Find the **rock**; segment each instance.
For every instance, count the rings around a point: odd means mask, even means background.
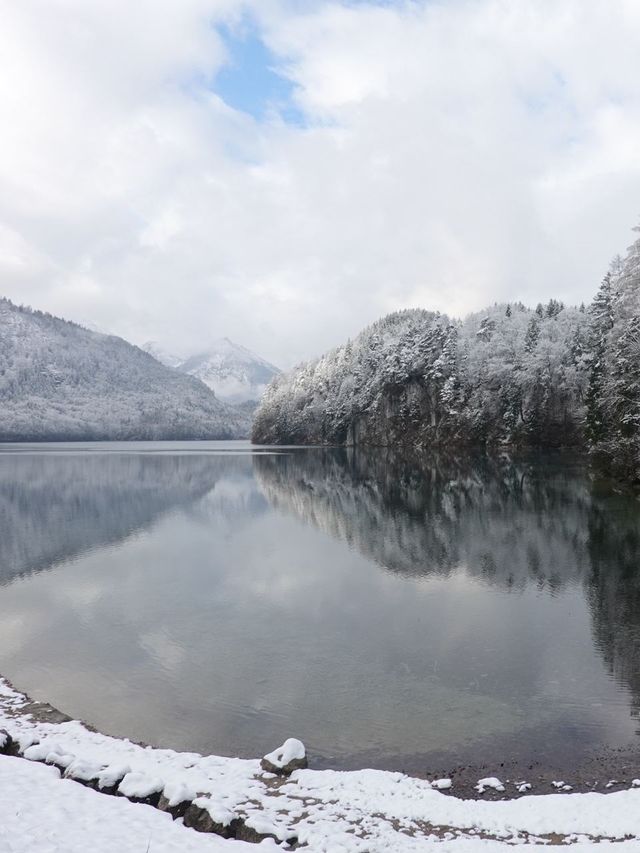
[[[255,844],[259,844],[263,841],[269,839],[279,843],[280,839],[274,834],[266,831],[262,831],[249,826],[244,821],[238,820],[239,825],[236,831],[235,839]],[[297,837],[293,836],[287,839],[287,844],[294,845],[297,843]]]
[[[81,759],[74,759],[71,763],[67,764],[63,774],[65,778],[69,778],[88,787],[96,787],[100,772],[104,769],[104,765],[91,762]],[[65,760],[67,756],[62,756]]]
[[[235,838],[241,822],[229,812],[223,812],[213,815],[201,798],[188,806],[184,814],[184,826],[192,828],[198,832],[215,834],[227,839]]]
[[[481,795],[488,789],[492,789],[499,792],[504,792],[505,788],[502,782],[497,777],[487,777],[478,781],[478,782],[475,788]]]
[[[103,769],[98,776],[96,788],[100,792],[112,795],[116,795],[120,784],[127,774],[131,772],[131,768],[125,764],[112,764]]]
[[[153,777],[140,772],[129,772],[120,783],[117,790],[118,795],[126,797],[132,802],[141,803],[157,807],[164,784],[163,780],[157,777]]]
[[[50,745],[46,743],[36,742],[24,749],[22,754],[25,759],[38,762],[44,762],[49,754],[52,750]]]
[[[272,773],[284,776],[288,776],[296,770],[308,768],[308,764],[306,756],[306,751],[303,743],[296,739],[289,737],[282,746],[262,758],[261,763],[261,767],[265,772]]]
[[[0,754],[8,755],[12,753],[14,747],[14,743],[13,739],[9,733],[5,729],[0,729]]]
[[[187,810],[191,804],[191,801],[186,800],[176,805],[171,805],[169,799],[163,794],[161,794],[159,800],[157,808],[161,811],[169,813],[173,818],[175,820],[185,816]]]
[[[46,756],[45,763],[55,765],[63,774],[69,766],[75,761],[75,756],[69,753],[62,753],[56,750],[52,751]]]
[[[182,782],[173,782],[166,785],[160,797],[158,805],[158,809],[171,814],[174,819],[183,817],[194,799],[198,796],[195,792]]]

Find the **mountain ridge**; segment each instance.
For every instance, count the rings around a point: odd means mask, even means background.
[[[16,305],[6,298],[0,298],[0,441],[79,440],[177,440],[245,438],[250,428],[247,415],[218,400],[209,388],[197,379],[166,367],[148,353],[119,337],[92,331],[81,325],[47,313]]]

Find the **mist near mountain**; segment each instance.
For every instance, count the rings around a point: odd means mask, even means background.
[[[144,350],[166,365],[199,379],[213,391],[219,399],[232,404],[243,404],[256,403],[260,400],[269,384],[281,371],[275,366],[250,350],[225,337],[211,343],[207,348],[185,358],[179,356],[164,349],[158,342],[150,341],[143,345]]]

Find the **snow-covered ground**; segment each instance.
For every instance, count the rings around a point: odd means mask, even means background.
[[[0,761],[0,852],[5,853],[64,853],[158,853],[214,853],[218,851],[230,853],[256,850],[255,845],[197,833],[174,822],[170,815],[149,806],[130,803],[127,799],[107,796],[60,777],[59,771],[53,767],[32,763],[19,758],[2,757]],[[274,842],[265,842],[263,850],[276,849]]]
[[[350,772],[299,770],[286,779],[261,771],[260,761],[208,756],[144,747],[89,731],[79,722],[45,723],[27,714],[26,698],[0,680],[0,726],[12,736],[24,758],[0,756],[0,853],[76,853],[90,851],[161,853],[165,851],[246,850],[248,843],[196,832],[157,808],[128,801],[125,796],[154,801],[163,793],[162,806],[179,808],[195,802],[191,809],[226,833],[257,840],[263,850],[285,849],[295,843],[317,853],[396,851],[458,851],[466,853],[506,850],[515,845],[563,844],[580,851],[640,851],[640,785],[614,793],[561,793],[497,801],[463,800],[442,792],[448,785],[442,780],[424,781],[396,773],[368,770]],[[120,797],[89,789],[75,779],[106,790],[120,786]],[[488,778],[483,786],[495,788],[499,780]]]

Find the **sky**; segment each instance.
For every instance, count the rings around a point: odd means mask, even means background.
[[[640,2],[631,0],[135,0],[0,0],[0,295],[142,343],[150,339],[183,356],[225,335],[285,368],[334,346],[388,311],[419,306],[461,316],[497,301],[589,301],[614,255],[625,250],[640,219]]]

